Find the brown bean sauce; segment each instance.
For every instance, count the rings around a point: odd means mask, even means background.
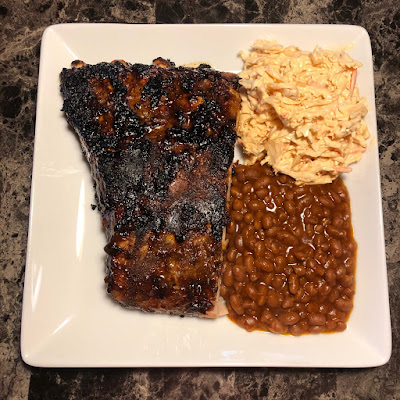
[[[306,333],[336,332],[346,330],[346,322],[353,307],[355,259],[357,245],[353,237],[349,196],[343,181],[339,178],[329,185],[296,185],[294,179],[282,174],[275,175],[269,166],[257,163],[251,166],[238,165],[234,168],[229,205],[231,220],[227,227],[226,237],[229,242],[224,254],[223,272],[221,293],[226,302],[230,319],[248,331],[261,330],[284,334],[300,335]]]

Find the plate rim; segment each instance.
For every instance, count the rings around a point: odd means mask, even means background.
[[[357,30],[362,35],[366,34],[370,45],[369,33],[364,28],[356,25],[340,24],[317,24],[313,25],[307,24],[184,24],[134,24],[90,23],[65,23],[48,26],[43,34],[41,48],[36,116],[38,114],[43,93],[41,82],[44,77],[44,58],[45,51],[52,34],[60,34],[65,29],[78,29],[82,27],[92,29],[98,29],[103,27],[112,28],[119,28],[133,27],[137,29],[148,29],[152,28],[159,29],[192,29],[196,27],[238,27],[242,28],[249,27],[255,28],[264,27],[286,27],[292,29],[296,27],[316,29],[321,28],[334,30],[343,27]],[[31,279],[32,253],[31,245],[33,230],[33,216],[35,212],[35,200],[36,196],[35,181],[37,161],[37,143],[41,140],[40,129],[38,129],[39,122],[37,117],[35,128],[35,133],[33,163],[29,221],[28,239],[25,274],[27,275],[24,285],[21,331],[21,354],[24,361],[28,364],[34,366],[51,366],[55,367],[70,366],[82,366],[82,363],[61,364],[45,362],[38,357],[35,361],[34,351],[27,351],[25,337],[28,328],[24,322],[27,310],[26,282]],[[265,364],[244,362],[219,362],[191,363],[182,365],[170,362],[153,365],[147,364],[117,363],[111,367],[141,366],[148,367],[153,366],[160,367],[217,366],[221,367],[244,366],[254,367],[259,366],[294,367],[314,367],[315,365]],[[391,354],[392,346],[390,310],[387,284],[386,286],[385,307],[389,317],[386,335],[388,340],[385,354],[380,354],[368,365],[363,365],[347,363],[343,365],[336,364],[318,365],[317,367],[327,368],[336,367],[369,367],[383,365],[389,361]],[[385,250],[382,201],[378,205],[379,222],[381,234],[379,238],[384,251]],[[379,156],[377,150],[374,158],[377,158],[377,173],[379,197],[382,198]],[[385,253],[382,268],[383,279],[387,282],[387,269]],[[110,365],[103,365],[89,362],[85,367],[95,366],[105,367]],[[376,117],[373,122],[376,124]],[[373,106],[375,112],[375,102]]]

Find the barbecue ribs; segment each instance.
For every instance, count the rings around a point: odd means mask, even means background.
[[[226,197],[236,135],[235,129],[240,103],[238,78],[233,74],[215,71],[205,64],[195,68],[176,67],[170,61],[158,58],[153,65],[131,64],[121,61],[91,65],[78,61],[74,62],[71,69],[63,69],[61,73],[61,89],[64,99],[63,109],[70,124],[77,132],[95,182],[96,196],[107,238],[107,290],[116,301],[129,308],[174,314],[215,317],[220,314],[218,306],[223,230],[227,222]]]

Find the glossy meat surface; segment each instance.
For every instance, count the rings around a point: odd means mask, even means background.
[[[61,71],[61,90],[64,97],[63,109],[69,122],[78,134],[95,181],[96,195],[107,237],[107,289],[111,296],[126,307],[183,315],[210,316],[215,313],[221,273],[222,231],[227,222],[226,203],[227,186],[236,138],[235,126],[240,104],[238,78],[232,74],[217,72],[205,66],[198,68],[177,68],[167,60],[157,59],[154,65],[130,64],[120,61],[90,65],[75,61],[72,68]]]

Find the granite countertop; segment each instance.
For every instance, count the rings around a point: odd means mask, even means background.
[[[84,2],[40,0],[12,0],[0,3],[0,276],[0,399],[155,399],[369,399],[400,399],[400,354],[399,350],[400,316],[398,309],[400,290],[398,283],[400,272],[399,186],[400,180],[400,73],[400,3],[395,0],[341,0],[308,2],[304,0],[229,0],[225,1],[195,0],[141,0],[111,1],[89,0]],[[122,369],[55,369],[33,368],[25,365],[20,356],[20,326],[28,225],[37,84],[40,44],[43,31],[49,25],[64,22],[175,23],[339,23],[361,25],[370,33],[374,58],[374,68],[382,191],[393,340],[392,357],[386,365],[377,368],[357,369],[198,368]]]

